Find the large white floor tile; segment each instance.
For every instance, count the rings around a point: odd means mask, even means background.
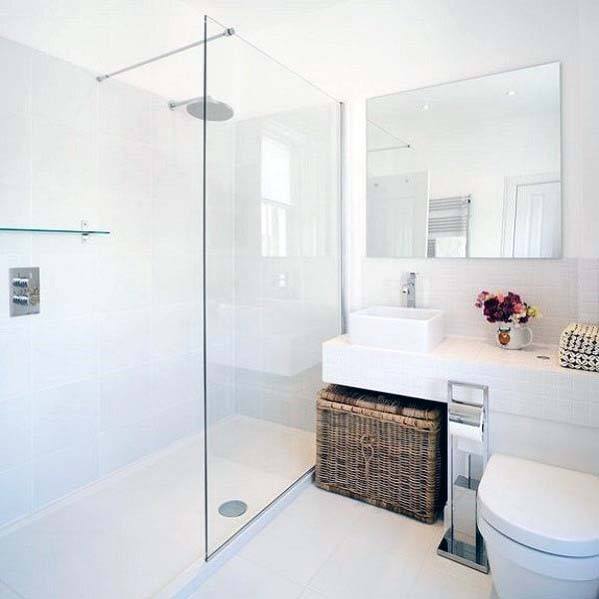
[[[306,588],[300,598],[301,599],[326,599],[326,597],[320,593],[309,588]]]
[[[354,522],[364,508],[363,504],[310,487],[281,514],[242,549],[240,555],[253,562],[269,568],[301,584],[307,584],[316,573],[325,560],[330,556],[338,545],[352,534]]]
[[[191,598],[193,599],[298,599],[302,595],[303,589],[300,585],[294,583],[285,578],[255,564],[246,561],[238,557],[233,557],[201,586],[199,590]]]
[[[242,416],[233,416],[211,426],[208,432],[208,453],[209,457],[208,480],[209,514],[208,529],[209,551],[213,551],[310,469],[314,462],[314,446],[313,435],[302,430]],[[247,512],[239,518],[223,518],[218,512],[219,504],[232,499],[243,500],[248,506]]]
[[[421,569],[417,576],[410,599],[492,599],[492,577],[479,572],[437,555],[435,551],[442,534],[438,534],[426,556]]]
[[[431,599],[448,597],[452,599],[496,599],[492,592],[490,576],[484,575],[436,555],[436,548],[443,532],[442,522],[426,525],[405,517],[342,497],[309,487],[242,549],[233,561],[236,565],[228,564],[194,595],[194,599],[251,597],[257,599],[270,598],[272,591],[270,587],[266,590],[264,578],[270,580],[277,597],[284,599],[295,591],[295,587],[278,587],[283,579],[303,589],[299,599]]]
[[[331,599],[362,599],[366,597],[375,597],[379,599],[396,599],[409,596],[426,556],[432,550],[432,542],[437,527],[424,524],[394,513],[372,507],[367,505],[362,515],[356,520],[352,532],[321,567],[309,584],[313,589],[321,592]]]

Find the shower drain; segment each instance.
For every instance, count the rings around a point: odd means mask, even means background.
[[[238,500],[233,500],[222,503],[219,507],[218,510],[221,515],[228,518],[234,518],[239,517],[244,514],[247,510],[247,504],[242,501]]]

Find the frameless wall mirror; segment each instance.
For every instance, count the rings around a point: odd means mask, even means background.
[[[369,99],[367,103],[367,256],[372,257],[418,257],[557,258],[561,256],[561,157],[560,64],[553,63]]]

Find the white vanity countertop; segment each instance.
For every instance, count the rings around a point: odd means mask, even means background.
[[[323,343],[323,381],[445,402],[448,380],[488,385],[491,410],[599,428],[599,373],[583,372],[564,368],[559,365],[557,346],[535,344],[522,350],[505,350],[484,339],[461,337],[448,337],[430,353],[405,352],[381,349],[375,347],[354,345],[345,334]],[[550,356],[548,360],[537,358],[541,355]]]

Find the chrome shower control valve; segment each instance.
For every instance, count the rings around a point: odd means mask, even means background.
[[[40,313],[40,280],[38,267],[24,267],[22,268],[9,268],[9,308],[11,317]]]

